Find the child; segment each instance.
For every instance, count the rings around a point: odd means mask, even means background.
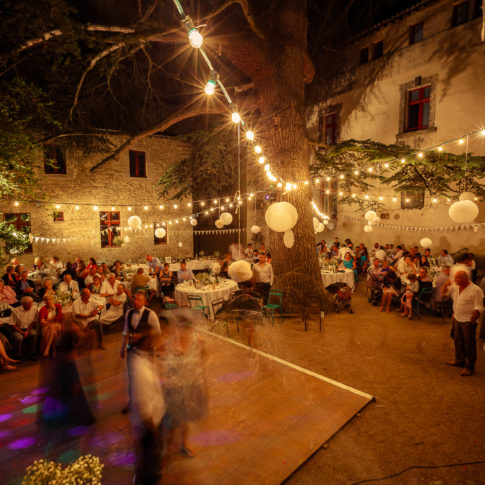
[[[412,301],[414,294],[418,292],[419,288],[419,282],[415,274],[408,274],[407,277],[409,283],[407,284],[405,292],[401,300],[401,307],[404,311],[399,315],[402,317],[408,316],[410,320],[412,317]]]

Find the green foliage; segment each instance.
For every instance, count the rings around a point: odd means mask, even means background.
[[[179,138],[190,143],[192,147],[188,156],[171,166],[159,180],[157,184],[160,188],[159,196],[164,198],[177,199],[192,196],[195,200],[203,195],[204,199],[218,196],[233,185],[237,171],[237,152],[234,135],[230,130],[220,130],[216,131],[200,131]]]
[[[8,263],[10,255],[23,253],[30,245],[29,236],[28,232],[21,231],[17,231],[15,227],[7,221],[0,221],[0,265],[4,265]]]

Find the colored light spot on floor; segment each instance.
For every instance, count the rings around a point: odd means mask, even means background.
[[[230,444],[238,441],[243,437],[238,433],[233,431],[227,430],[214,430],[211,431],[200,433],[194,436],[190,440],[190,442],[201,446],[220,446]]]
[[[36,441],[35,438],[29,437],[11,442],[7,447],[12,450],[18,450],[22,449],[27,448],[34,445]]]
[[[123,441],[123,435],[116,433],[108,433],[101,435],[99,435],[93,438],[91,442],[92,446],[104,448],[119,443]]]
[[[37,404],[35,404],[33,405],[23,409],[22,412],[24,414],[30,414],[38,412],[38,411],[40,408],[41,407]]]
[[[228,383],[231,382],[235,382],[249,378],[253,376],[254,375],[254,371],[250,370],[245,370],[243,371],[236,372],[225,374],[224,374],[216,378],[217,383],[218,382],[224,382]]]
[[[47,387],[41,387],[39,388],[35,389],[30,393],[33,395],[37,395],[44,394],[50,389]]]
[[[9,437],[11,435],[11,431],[9,430],[0,430],[0,439],[3,439]]]
[[[60,455],[57,459],[57,461],[64,464],[68,464],[73,462],[77,460],[79,458],[80,454],[79,450],[68,450]]]
[[[13,414],[9,413],[3,413],[5,414],[0,414],[0,423],[7,421],[13,417]]]
[[[135,457],[134,453],[130,452],[121,452],[115,453],[110,455],[107,460],[110,465],[115,466],[133,466],[135,462]]]
[[[19,401],[23,404],[27,405],[36,403],[43,399],[41,395],[30,395],[23,398],[20,398]]]
[[[67,433],[71,436],[75,437],[84,435],[88,433],[89,432],[89,428],[88,426],[78,425],[80,426],[76,426],[68,430]]]

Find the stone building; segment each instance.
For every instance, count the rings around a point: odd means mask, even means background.
[[[47,198],[46,202],[31,203],[16,201],[1,204],[0,210],[19,229],[32,234],[32,249],[20,257],[22,262],[31,265],[34,255],[48,258],[55,255],[65,262],[79,256],[86,260],[92,255],[97,261],[111,263],[118,259],[125,261],[141,261],[147,253],[162,257],[169,256],[176,258],[193,256],[193,230],[188,218],[192,211],[186,199],[180,207],[174,208],[174,202],[159,200],[156,184],[167,167],[185,156],[190,147],[182,142],[163,136],[151,136],[138,141],[117,160],[110,161],[91,172],[90,168],[106,157],[106,153],[85,154],[74,146],[63,147],[53,144],[46,146],[46,157],[39,155],[38,175],[41,187]],[[142,221],[141,229],[135,231],[128,229],[128,217],[138,215]],[[161,240],[153,234],[158,224],[169,220],[173,222],[164,226],[167,234]],[[124,137],[116,135],[109,138],[115,147],[123,144]]]
[[[389,144],[405,144],[417,149],[424,150],[450,140],[457,140],[443,146],[443,150],[454,153],[471,152],[477,155],[485,155],[485,137],[479,133],[464,138],[467,133],[485,129],[485,90],[482,83],[485,73],[485,48],[481,1],[425,0],[364,32],[344,46],[340,54],[340,62],[323,84],[320,101],[308,110],[308,130],[313,140],[330,145],[346,139],[364,140],[368,139]],[[454,251],[467,247],[471,250],[484,252],[485,240],[483,226],[458,229],[448,215],[449,202],[442,198],[435,202],[425,194],[410,203],[406,194],[397,194],[388,188],[370,191],[370,198],[383,197],[384,205],[381,211],[387,219],[369,233],[363,233],[364,220],[362,213],[357,213],[355,206],[335,205],[339,197],[338,180],[323,181],[315,195],[325,212],[337,207],[336,229],[317,236],[332,241],[334,236],[349,237],[355,242],[417,243],[425,235],[432,238],[434,251],[441,247],[446,247]],[[481,202],[479,215],[475,222],[485,222],[485,205]],[[434,228],[431,232],[407,230],[409,226]]]

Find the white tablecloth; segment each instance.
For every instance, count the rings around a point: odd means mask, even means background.
[[[324,287],[327,287],[333,284],[338,283],[343,283],[347,284],[352,289],[354,285],[354,274],[352,270],[346,268],[344,271],[339,273],[327,272],[322,271],[321,274]]]
[[[214,289],[203,290],[205,289],[198,289],[185,283],[176,286],[175,291],[175,300],[179,306],[188,305],[188,295],[195,295],[201,297],[203,305],[209,307],[209,318],[214,319],[213,309],[211,304],[214,300],[222,298],[227,301],[231,293],[237,290],[238,286],[237,283],[231,280],[224,279],[220,281],[219,286],[213,290]]]
[[[41,285],[44,280],[44,279],[49,278],[52,280],[53,285],[54,285],[58,284],[60,280],[56,273],[54,273],[46,271],[33,271],[28,274],[28,279],[30,279],[36,284],[37,284]]]
[[[218,261],[214,260],[191,260],[186,262],[188,269],[199,271],[204,270],[206,266],[211,270],[212,270],[213,265]],[[171,263],[170,266],[170,271],[175,272],[180,270],[180,263]]]

